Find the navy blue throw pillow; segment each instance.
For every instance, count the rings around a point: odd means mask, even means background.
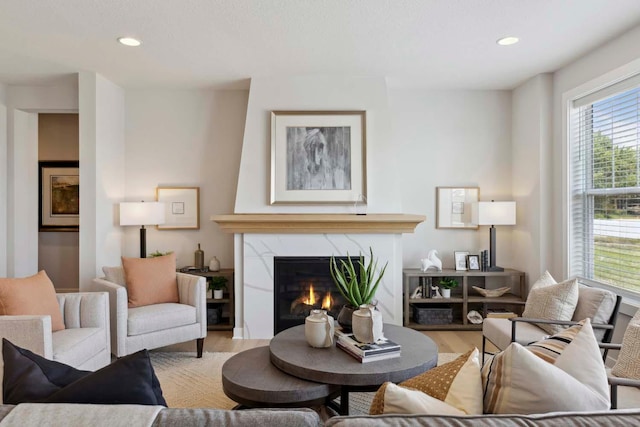
[[[4,375],[3,380],[3,400],[5,404],[34,403],[76,403],[99,404],[135,404],[167,406],[162,394],[161,388],[150,361],[149,354],[146,349],[121,358],[95,372],[79,370],[64,364],[46,359],[28,350],[20,348],[3,338]]]

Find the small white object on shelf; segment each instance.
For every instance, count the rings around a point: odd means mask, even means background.
[[[438,254],[437,250],[430,250],[428,253],[426,258],[421,259],[421,263],[422,265],[421,269],[424,273],[428,270],[442,271],[442,261],[438,258],[437,254]]]
[[[481,314],[477,311],[475,310],[470,310],[467,315],[467,319],[473,324],[479,324],[483,323],[483,318]]]
[[[472,286],[472,288],[478,292],[480,294],[485,297],[499,297],[503,295],[511,290],[511,287],[503,287],[495,289],[485,289],[480,287]]]

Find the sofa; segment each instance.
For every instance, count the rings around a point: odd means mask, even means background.
[[[406,427],[410,426],[475,427],[527,426],[538,427],[573,426],[631,426],[640,424],[640,409],[621,410],[587,413],[554,413],[535,415],[498,415],[452,416],[419,415],[337,416],[323,422],[317,413],[309,409],[254,409],[234,411],[229,410],[168,408],[138,405],[85,405],[63,404],[23,404],[18,406],[6,405],[0,406],[0,426],[5,427],[18,426],[25,427],[45,425],[52,426],[73,426],[90,425],[94,427],[109,426],[163,426],[176,427],[188,425],[209,426],[234,426],[257,425],[261,427],[340,427],[383,426]]]

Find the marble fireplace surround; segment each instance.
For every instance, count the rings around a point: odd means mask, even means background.
[[[275,256],[339,256],[368,254],[371,247],[378,262],[378,269],[388,262],[388,267],[376,294],[379,308],[386,323],[402,325],[402,233],[413,232],[416,226],[426,218],[421,215],[397,214],[371,214],[365,215],[343,214],[232,214],[211,216],[211,220],[217,223],[225,231],[234,233],[235,295],[235,318],[234,338],[269,339],[274,336],[274,292],[273,273]]]

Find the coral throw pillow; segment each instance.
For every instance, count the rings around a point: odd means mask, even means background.
[[[175,253],[163,256],[152,258],[128,258],[122,257],[122,261],[127,289],[129,307],[137,307],[162,303],[177,303],[179,300],[176,276],[176,264]]]
[[[56,331],[65,329],[60,307],[57,300],[54,286],[44,270],[35,275],[24,278],[0,278],[0,315],[51,315],[51,321],[52,331]]]
[[[389,382],[382,385],[374,397],[370,410],[370,415],[387,414],[428,414],[449,415],[482,414],[483,405],[482,384],[478,349],[474,349],[459,357],[453,361],[439,366],[397,385]]]

